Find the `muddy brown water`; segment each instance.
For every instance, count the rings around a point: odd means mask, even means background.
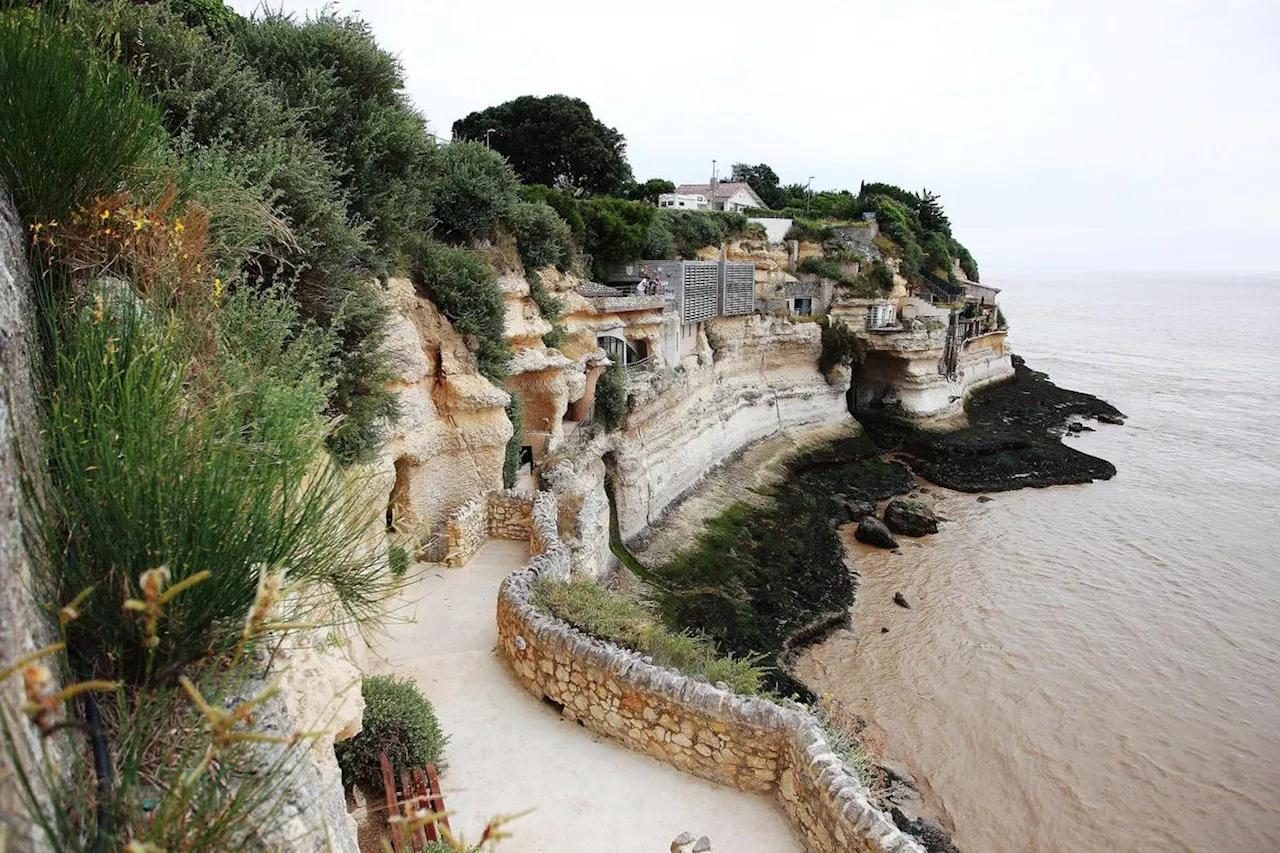
[[[1280,280],[1084,276],[1068,279],[1007,275],[999,280],[1016,350],[1060,384],[1100,395],[1131,416],[1126,427],[1101,427],[1069,442],[1114,462],[1120,474],[1110,482],[996,494],[990,503],[932,487],[926,496],[949,521],[937,536],[905,541],[898,555],[853,545],[864,582],[854,617],[858,638],[843,632],[804,656],[799,675],[866,718],[887,753],[929,785],[954,824],[956,840],[967,853],[1082,851],[1280,851],[1280,441],[1275,437],[1280,418]],[[891,603],[896,590],[913,602],[909,611]]]

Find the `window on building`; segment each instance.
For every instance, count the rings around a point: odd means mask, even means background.
[[[792,314],[796,316],[811,316],[813,312],[812,298],[797,298],[793,300],[792,310]]]

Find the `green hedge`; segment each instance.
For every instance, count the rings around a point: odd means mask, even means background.
[[[595,392],[595,419],[605,427],[606,431],[612,432],[620,427],[626,415],[628,403],[624,385],[623,367],[616,363],[604,370],[597,380]]]
[[[443,752],[449,738],[442,731],[430,702],[425,698],[412,680],[385,676],[371,676],[364,679],[362,689],[365,706],[360,734],[334,745],[345,784],[359,783],[380,790],[382,781],[379,754],[385,752],[395,772],[431,763],[441,770],[447,767]]]
[[[513,428],[513,434],[506,444],[504,457],[503,476],[504,488],[512,488],[517,484],[523,442],[524,420],[524,409],[522,396],[518,392],[510,391],[510,400],[506,408],[506,414]]]

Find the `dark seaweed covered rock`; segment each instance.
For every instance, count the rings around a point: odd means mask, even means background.
[[[1019,488],[1090,482],[1115,476],[1116,468],[1109,462],[1064,445],[1061,439],[1069,423],[1087,418],[1104,423],[1123,423],[1124,415],[1096,396],[1057,387],[1044,374],[1030,370],[1019,356],[1013,356],[1015,374],[1012,380],[976,393],[968,405],[969,427],[949,433],[936,433],[908,426],[879,414],[859,412],[858,416],[881,450],[898,450],[909,456],[912,470],[934,483],[964,492],[1006,491]]]
[[[892,549],[899,548],[898,544],[885,524],[873,516],[868,516],[863,518],[855,532],[855,538],[863,543],[886,549]]]
[[[914,836],[919,839],[922,845],[928,853],[960,853],[959,849],[955,844],[948,832],[938,822],[925,818],[909,819],[901,809],[895,807],[891,811],[891,816],[899,830]]]
[[[938,519],[930,508],[918,501],[901,498],[896,498],[887,505],[884,514],[884,523],[891,532],[916,537],[936,533],[938,529]]]
[[[844,504],[845,518],[851,522],[858,522],[869,516],[874,516],[876,512],[876,506],[874,502],[869,501],[847,500]]]

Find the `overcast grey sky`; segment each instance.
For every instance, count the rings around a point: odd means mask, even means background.
[[[562,93],[586,99],[599,119],[623,132],[636,178],[663,177],[678,182],[706,181],[714,158],[723,172],[732,162],[769,163],[786,183],[813,180],[815,189],[854,189],[863,178],[940,192],[957,234],[984,266],[1080,267],[1114,269],[1280,270],[1280,3],[1273,0],[1076,0],[1067,3],[1030,0],[690,0],[611,3],[598,0],[453,0],[342,0],[333,7],[369,20],[381,44],[403,59],[410,94],[437,134],[447,137],[454,119],[520,95]],[[285,0],[284,10],[303,13],[320,9],[323,3]],[[258,8],[257,0],[231,0],[241,13]]]

